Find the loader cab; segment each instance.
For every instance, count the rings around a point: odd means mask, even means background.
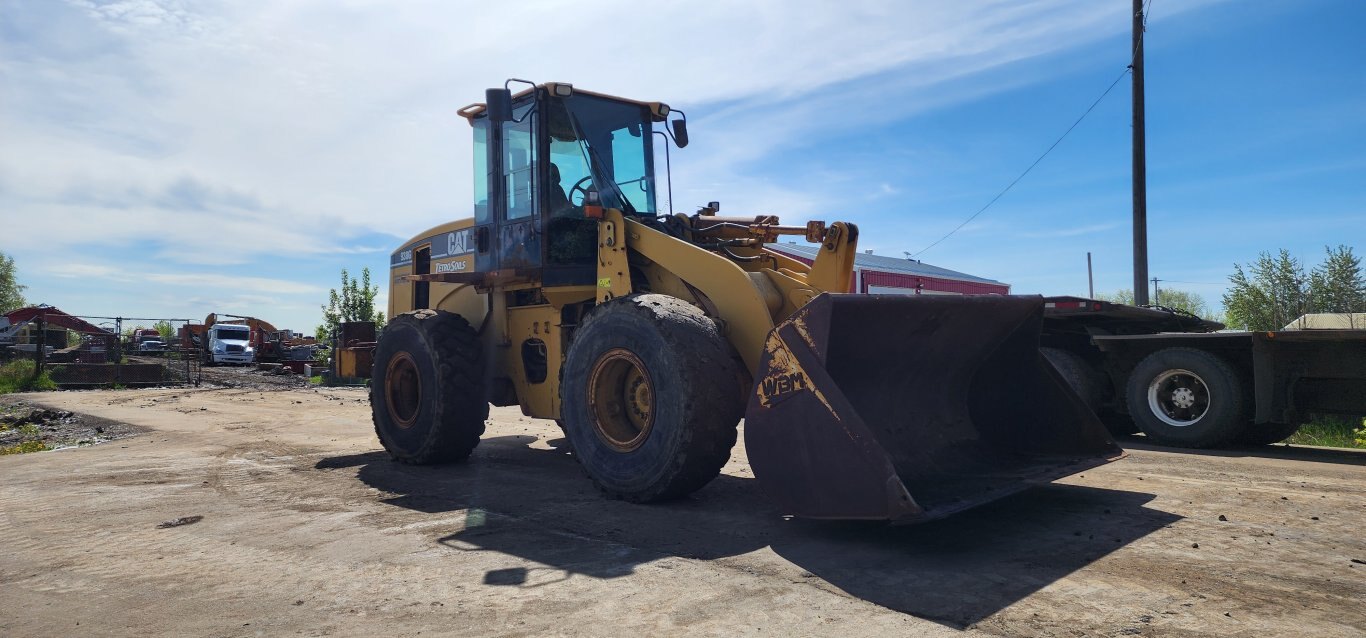
[[[469,117],[474,129],[475,268],[480,272],[502,271],[540,281],[546,286],[594,284],[596,273],[597,220],[585,216],[585,207],[600,206],[621,209],[625,214],[652,218],[656,215],[652,122],[663,121],[658,106],[574,90],[567,84],[546,84],[510,97],[505,90],[489,90],[490,107]]]

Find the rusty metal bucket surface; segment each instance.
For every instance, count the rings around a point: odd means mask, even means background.
[[[916,522],[942,517],[1123,456],[1104,427],[1038,351],[1043,305],[1041,297],[985,295],[969,296],[827,295],[819,296],[773,330],[766,343],[745,419],[745,440],[749,461],[763,489],[788,514],[813,518],[870,519]]]

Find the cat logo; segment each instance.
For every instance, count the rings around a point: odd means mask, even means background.
[[[447,255],[452,256],[472,252],[473,248],[470,245],[470,239],[471,233],[469,229],[448,233],[447,240],[448,240]]]

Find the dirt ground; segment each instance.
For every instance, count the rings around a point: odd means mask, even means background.
[[[524,418],[514,409],[495,409],[485,439],[467,465],[425,468],[390,463],[373,436],[365,391],[249,384],[245,387],[71,392],[18,396],[28,404],[133,426],[140,434],[96,445],[0,457],[0,636],[119,635],[348,635],[1093,636],[1362,636],[1366,622],[1366,453],[1281,447],[1197,455],[1134,445],[1126,459],[949,519],[914,527],[799,521],[780,517],[760,494],[739,446],[722,476],[690,499],[658,507],[604,500],[584,478],[553,423]]]

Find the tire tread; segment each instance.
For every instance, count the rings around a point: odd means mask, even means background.
[[[472,453],[484,431],[489,408],[484,389],[484,368],[482,344],[477,333],[463,316],[445,311],[425,309],[401,314],[393,318],[390,323],[413,322],[430,348],[436,364],[438,389],[441,394],[435,409],[436,424],[429,431],[418,450],[410,454],[392,448],[386,439],[380,411],[372,409],[372,417],[377,435],[393,459],[404,464],[423,465],[462,461]]]
[[[584,468],[598,489],[611,497],[638,503],[665,501],[682,497],[699,489],[715,478],[728,460],[737,438],[736,426],[743,411],[743,396],[736,382],[738,363],[732,349],[715,322],[696,307],[678,298],[660,294],[633,294],[595,307],[586,315],[580,335],[618,313],[627,313],[660,324],[662,337],[673,351],[684,354],[681,370],[669,371],[684,382],[683,394],[694,399],[686,401],[682,422],[689,426],[683,429],[681,451],[670,460],[670,466],[664,474],[667,479],[640,491],[621,492],[605,485]]]

